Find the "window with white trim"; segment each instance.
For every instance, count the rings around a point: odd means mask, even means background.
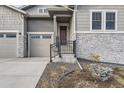
[[[43,14],[47,14],[48,12],[47,8],[38,8],[38,13]]]
[[[16,34],[6,34],[6,38],[16,38]]]
[[[106,30],[114,30],[115,28],[115,12],[106,12]]]
[[[117,31],[117,11],[115,10],[95,10],[90,13],[92,13],[91,16],[91,22],[90,20],[91,23],[91,27],[90,25],[91,31]]]
[[[40,39],[41,37],[41,35],[31,35],[31,38],[34,39]]]
[[[41,36],[43,37],[41,38],[46,39],[51,39],[51,35],[49,34],[45,34]]]
[[[102,13],[100,12],[93,12],[92,15],[92,29],[95,30],[101,30],[102,28]]]

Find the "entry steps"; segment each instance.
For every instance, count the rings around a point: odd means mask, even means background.
[[[59,62],[72,63],[76,63],[77,62],[77,58],[73,56],[75,55],[73,54],[62,54],[61,57],[62,55],[61,59],[59,56],[56,56],[53,60],[53,62]]]

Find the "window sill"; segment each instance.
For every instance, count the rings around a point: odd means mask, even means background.
[[[124,33],[124,31],[77,31],[77,33]]]

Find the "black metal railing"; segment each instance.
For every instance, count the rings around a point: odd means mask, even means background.
[[[56,43],[52,44],[50,44],[50,62],[52,62],[53,58],[55,58],[57,56],[61,57],[63,53],[64,54],[74,54],[75,58],[76,56],[76,41],[66,41],[66,44],[62,45],[60,41],[59,43],[59,39]]]
[[[52,44],[50,44],[50,62],[52,62],[52,59],[56,57],[58,54],[59,56],[58,48],[56,43]]]
[[[76,41],[77,40],[73,41],[73,52],[75,58],[76,56]]]
[[[73,54],[73,41],[66,41],[66,44],[64,45],[59,46],[61,47],[61,54]]]

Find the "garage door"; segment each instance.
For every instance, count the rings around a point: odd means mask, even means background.
[[[11,33],[3,34],[0,33],[0,58],[7,58],[16,57],[16,48],[17,44],[16,35],[15,33]]]
[[[50,46],[51,38],[51,34],[43,34],[39,35],[40,34],[36,35],[31,35],[30,38],[30,56],[33,57],[46,57],[50,56]]]

